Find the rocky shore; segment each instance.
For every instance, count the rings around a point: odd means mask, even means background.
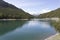
[[[60,40],[60,33],[56,33],[56,34],[49,37],[44,40]]]

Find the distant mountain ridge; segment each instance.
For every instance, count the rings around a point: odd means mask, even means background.
[[[0,19],[28,19],[33,18],[33,16],[26,12],[21,9],[18,8],[13,5],[6,2],[2,0],[0,0]]]
[[[47,13],[41,14],[40,13],[39,18],[47,18],[58,17],[60,18],[60,8],[59,7],[58,9],[51,11]]]
[[[13,5],[6,2],[2,0],[0,0],[0,8],[3,8],[1,7],[6,8],[8,7],[11,8],[19,9]]]

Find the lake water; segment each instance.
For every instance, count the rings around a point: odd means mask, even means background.
[[[33,20],[25,21],[27,20],[23,21],[25,20],[18,20],[16,21],[0,21],[0,40],[43,40],[48,37],[52,35],[56,34],[56,32],[55,28],[51,25],[49,21],[45,21]]]

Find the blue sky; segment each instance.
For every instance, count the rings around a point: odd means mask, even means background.
[[[5,1],[16,6],[16,7],[20,8],[29,13],[33,15],[37,15],[48,12],[55,9],[60,8],[60,0],[3,0]]]

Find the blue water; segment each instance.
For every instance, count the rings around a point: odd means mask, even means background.
[[[13,22],[13,21],[0,22],[0,27],[2,27],[1,25],[5,25],[5,26],[3,26],[3,27],[6,27],[7,30],[5,32],[4,29],[2,28],[4,30],[0,32],[0,34],[1,36],[0,36],[0,40],[44,40],[45,38],[49,37],[49,36],[54,35],[56,32],[55,28],[52,26],[49,21],[30,20],[30,21],[26,21],[23,23],[23,21],[15,21]],[[16,26],[16,28],[14,28]],[[10,30],[8,28],[10,28]],[[22,24],[21,23],[22,23]],[[11,27],[11,28],[10,28]],[[12,27],[13,27],[13,28]],[[0,29],[1,30],[1,29]],[[8,30],[8,31],[7,31]]]

